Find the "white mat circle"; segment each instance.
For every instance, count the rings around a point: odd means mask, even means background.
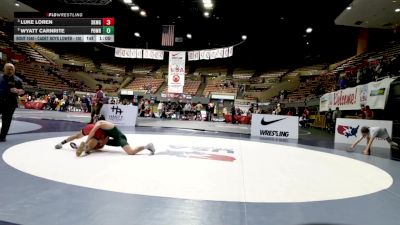
[[[44,139],[23,143],[9,148],[3,155],[4,161],[14,168],[35,176],[69,184],[85,187],[117,192],[143,195],[186,199],[241,202],[305,202],[341,199],[366,195],[389,188],[393,181],[392,177],[384,171],[372,165],[357,160],[330,154],[293,147],[265,143],[216,138],[169,135],[151,135],[138,134],[127,135],[131,145],[138,145],[153,142],[157,149],[157,154],[149,157],[146,151],[136,156],[128,156],[120,148],[106,147],[107,152],[92,154],[86,157],[77,158],[67,144],[63,150],[54,150],[53,146],[65,137]]]

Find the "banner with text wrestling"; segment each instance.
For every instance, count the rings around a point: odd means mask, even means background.
[[[384,109],[389,96],[390,84],[395,80],[391,78],[387,78],[380,81],[375,82],[371,82],[367,84],[351,88],[348,88],[334,92],[328,93],[324,95],[320,98],[320,111],[328,111],[329,108],[334,109],[338,106],[342,110],[357,110],[361,109],[361,104],[369,105],[371,109]]]
[[[184,82],[185,76],[185,66],[186,52],[182,51],[178,51],[180,52],[169,52],[169,56],[168,77],[168,93],[183,93]]]
[[[251,124],[251,136],[264,137],[272,138],[293,139],[298,139],[299,133],[299,118],[294,116],[273,115],[265,114],[253,114]]]

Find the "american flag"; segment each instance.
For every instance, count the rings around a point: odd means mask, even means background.
[[[173,46],[174,44],[174,25],[163,25],[162,28],[162,40],[161,45],[164,46]]]

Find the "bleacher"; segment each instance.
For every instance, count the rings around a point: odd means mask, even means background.
[[[66,90],[70,89],[70,87],[60,79],[53,75],[48,73],[40,64],[27,63],[21,62],[23,63],[17,63],[16,66],[16,72],[23,80],[25,85],[32,87],[34,85],[30,85],[36,82],[37,86],[37,87],[45,89],[55,89]]]
[[[214,92],[221,93],[232,93],[236,94],[238,92],[238,88],[236,86],[234,87],[229,85],[227,86],[226,87],[225,82],[217,81],[218,82],[214,82],[210,81],[212,82],[208,82],[203,93],[203,96],[208,97],[210,93]]]
[[[379,60],[383,60],[385,61],[389,60],[394,57],[398,56],[400,53],[400,41],[399,43],[393,42],[394,43],[390,43],[386,46],[381,49],[376,50],[367,52],[357,56],[353,58],[341,65],[336,68],[336,69],[332,72],[339,73],[343,71],[347,71],[351,73],[354,73],[359,69],[364,67],[375,66]]]
[[[93,62],[90,58],[84,56],[67,53],[68,54],[64,54],[60,55],[60,58],[67,61],[84,66],[92,67],[94,68],[95,66]]]
[[[279,83],[281,78],[289,71],[287,70],[278,70],[276,71],[269,71],[264,73],[260,75],[260,78],[262,78],[264,83],[270,84],[273,83]]]
[[[14,45],[17,48],[25,55],[31,60],[36,62],[41,63],[50,64],[51,62],[46,58],[39,53],[28,44],[27,43],[15,42]]]
[[[39,45],[35,43],[36,44],[30,44],[31,47],[35,49],[40,53],[45,56],[51,59],[57,59],[59,56],[56,52],[50,49],[43,46]]]
[[[214,76],[226,75],[227,73],[227,68],[225,67],[199,67],[201,68],[197,68],[194,73],[195,74],[207,75]],[[186,69],[186,73],[188,72],[189,68],[188,66]]]
[[[185,79],[185,83],[183,93],[188,95],[192,95],[192,96],[196,95],[197,92],[201,84],[201,82],[200,81],[186,80]],[[168,86],[167,86],[163,89],[162,93],[167,93],[168,91]]]
[[[324,64],[316,64],[318,65],[306,66],[302,67],[295,69],[297,70],[292,71],[292,73],[296,73],[300,76],[314,76],[323,74],[327,72],[328,65]]]
[[[120,65],[106,63],[102,63],[100,67],[100,69],[104,71],[105,73],[112,74],[125,74],[125,67]]]
[[[158,74],[164,74],[168,73],[168,65],[165,64],[161,66],[160,67],[156,72]]]
[[[256,70],[251,70],[238,68],[234,70],[232,75],[234,79],[241,80],[247,80],[249,79],[254,75],[255,71]]]
[[[155,79],[151,77],[148,77],[144,78],[137,78],[130,83],[129,85],[124,88],[126,89],[130,89],[136,91],[146,92],[150,92],[152,94],[156,93],[159,88],[160,88],[164,81],[163,79]]]
[[[0,51],[4,53],[7,57],[8,60],[22,61],[26,59],[27,58],[19,49],[15,48],[15,46],[13,42],[12,42],[10,38],[5,32],[1,31],[0,32]]]
[[[1,51],[12,57],[10,58],[16,59],[20,61],[28,59],[31,61],[40,63],[49,64],[50,64],[50,61],[43,56],[34,49],[28,44],[27,43],[13,42],[9,35],[4,32],[0,31],[0,47]]]
[[[259,76],[262,78],[280,78],[285,75],[288,71],[289,70],[276,70],[274,71],[269,71],[264,73]]]
[[[82,82],[78,80],[72,76],[70,74],[67,70],[63,69],[58,69],[54,71],[55,76],[57,77],[65,83],[68,84],[69,87],[75,89],[75,90],[86,91],[94,91],[93,89],[89,88]]]
[[[326,73],[322,75],[306,75],[301,78],[303,80],[300,84],[299,88],[296,90],[288,94],[286,101],[293,102],[304,102],[305,98],[310,99],[318,97],[317,93],[317,87],[321,88],[321,91],[326,92],[330,92],[336,89],[337,84],[335,75],[331,73]]]
[[[122,76],[113,75],[109,75],[102,73],[89,73],[88,75],[90,76],[100,84],[103,86],[103,90],[107,92],[116,92],[119,88],[124,79],[124,77]]]
[[[135,65],[132,70],[132,73],[137,74],[147,74],[151,72],[154,67],[154,65],[152,64],[143,64],[139,65]]]
[[[356,57],[352,57],[346,62],[342,63],[331,71],[327,71],[327,66],[323,64],[299,68],[292,72],[293,76],[308,77],[305,82],[300,83],[300,88],[288,94],[287,100],[290,102],[302,102],[306,99],[319,97],[313,92],[319,85],[325,93],[334,91],[338,89],[338,84],[337,75],[343,72],[345,72],[351,75],[355,76],[360,69],[367,68],[374,68],[381,63],[386,63],[395,57],[399,57],[400,53],[400,43],[393,42],[381,49],[367,52]]]

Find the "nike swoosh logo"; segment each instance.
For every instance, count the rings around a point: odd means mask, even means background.
[[[174,57],[180,54],[181,53],[176,53],[171,55],[173,56]]]
[[[283,120],[287,118],[284,118],[276,120],[269,121],[265,121],[264,118],[261,120],[261,124],[263,125],[267,125]]]

